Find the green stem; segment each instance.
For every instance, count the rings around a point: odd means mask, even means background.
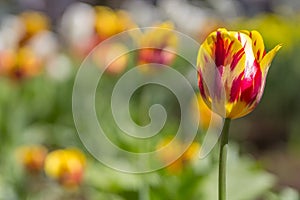
[[[146,180],[143,181],[145,181],[143,185],[141,187],[139,193],[139,200],[150,200],[150,195],[149,186]]]
[[[231,120],[227,118],[226,117],[225,121],[221,136],[220,141],[220,145],[219,164],[219,200],[226,200],[226,169],[227,157],[228,141],[230,122]]]

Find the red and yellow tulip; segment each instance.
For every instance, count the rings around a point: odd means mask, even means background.
[[[228,31],[222,27],[209,35],[200,47],[197,61],[200,93],[207,105],[215,112],[225,118],[229,118],[233,119],[245,116],[253,110],[259,102],[262,96],[266,80],[267,73],[273,59],[276,54],[282,45],[278,45],[266,54],[263,39],[259,32],[255,31]]]
[[[140,48],[138,52],[138,63],[141,64],[157,63],[158,64],[168,65],[172,63],[176,57],[175,53],[171,52],[176,50],[178,44],[178,40],[177,36],[173,33],[174,25],[170,22],[165,22],[154,26],[157,29],[152,29],[144,33],[145,34],[141,37],[140,44]]]
[[[72,187],[77,186],[81,183],[83,178],[84,170],[86,164],[86,160],[84,154],[80,151],[76,149],[65,149],[63,150],[56,150],[48,154],[45,161],[45,171],[48,176],[56,180],[64,186],[68,187]]]

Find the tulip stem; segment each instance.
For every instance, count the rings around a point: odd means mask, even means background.
[[[223,129],[221,134],[220,143],[219,165],[219,200],[226,200],[226,171],[227,157],[228,141],[230,122],[231,121],[228,117],[227,119],[226,117]]]

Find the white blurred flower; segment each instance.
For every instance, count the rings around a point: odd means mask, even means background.
[[[46,66],[46,71],[49,76],[55,80],[60,81],[66,80],[70,77],[72,65],[70,60],[69,57],[63,54],[60,54],[55,56],[50,60],[49,61]]]
[[[64,14],[62,18],[61,25],[61,32],[64,37],[70,44],[74,44],[79,42],[77,41],[79,41],[83,42],[87,40],[92,36],[94,32],[95,16],[95,12],[92,6],[89,5],[84,3],[75,3],[70,6],[67,9]]]
[[[55,34],[49,31],[43,31],[35,36],[29,41],[29,45],[36,54],[36,55],[42,59],[49,59],[49,58],[54,56],[57,53],[59,46],[57,38]]]
[[[215,11],[219,13],[222,17],[229,18],[235,18],[241,15],[243,11],[241,10],[243,10],[239,2],[238,1],[230,0],[210,0],[209,2],[213,7]]]
[[[18,47],[20,39],[22,38],[25,33],[25,29],[24,25],[21,21],[17,16],[9,15],[2,19],[0,30],[0,50],[11,49],[15,49]]]
[[[207,20],[208,19],[212,17],[213,15],[212,11],[206,8],[202,8],[194,6],[190,4],[185,0],[163,0],[165,1],[160,1],[159,5],[161,9],[163,9],[170,19],[175,22],[178,28],[186,32],[191,33],[195,33],[199,31],[199,27],[203,26]]]
[[[129,12],[134,20],[135,18],[135,22],[141,26],[151,26],[159,21],[161,21],[165,19],[165,16],[163,12],[161,12],[161,10],[154,6],[143,1],[137,0],[128,0],[123,4],[123,8],[128,11],[128,14]]]

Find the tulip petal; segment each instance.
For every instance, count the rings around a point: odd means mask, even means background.
[[[265,76],[268,71],[269,68],[273,59],[278,51],[279,51],[282,46],[281,44],[275,47],[265,55],[260,63],[261,71],[262,69],[263,76]]]
[[[249,105],[246,104],[248,103],[241,101],[237,101],[233,103],[228,103],[226,106],[226,117],[233,119],[242,117],[251,112],[254,109],[249,109]]]
[[[261,35],[258,31],[254,30],[250,31],[244,30],[240,31],[244,33],[247,35],[251,38],[252,41],[252,45],[253,53],[258,63],[259,62],[263,59],[263,58],[265,55],[265,49],[263,39]]]
[[[200,67],[205,75],[208,67],[204,67],[208,65],[214,65],[215,70],[218,70],[219,75],[222,79],[223,84],[231,85],[231,80],[242,72],[244,68],[246,60],[245,50],[241,43],[235,36],[235,35],[229,32],[225,29],[218,29],[218,30],[209,35],[208,37],[201,46],[199,52],[197,61],[199,69]],[[208,76],[212,78],[214,77]]]

